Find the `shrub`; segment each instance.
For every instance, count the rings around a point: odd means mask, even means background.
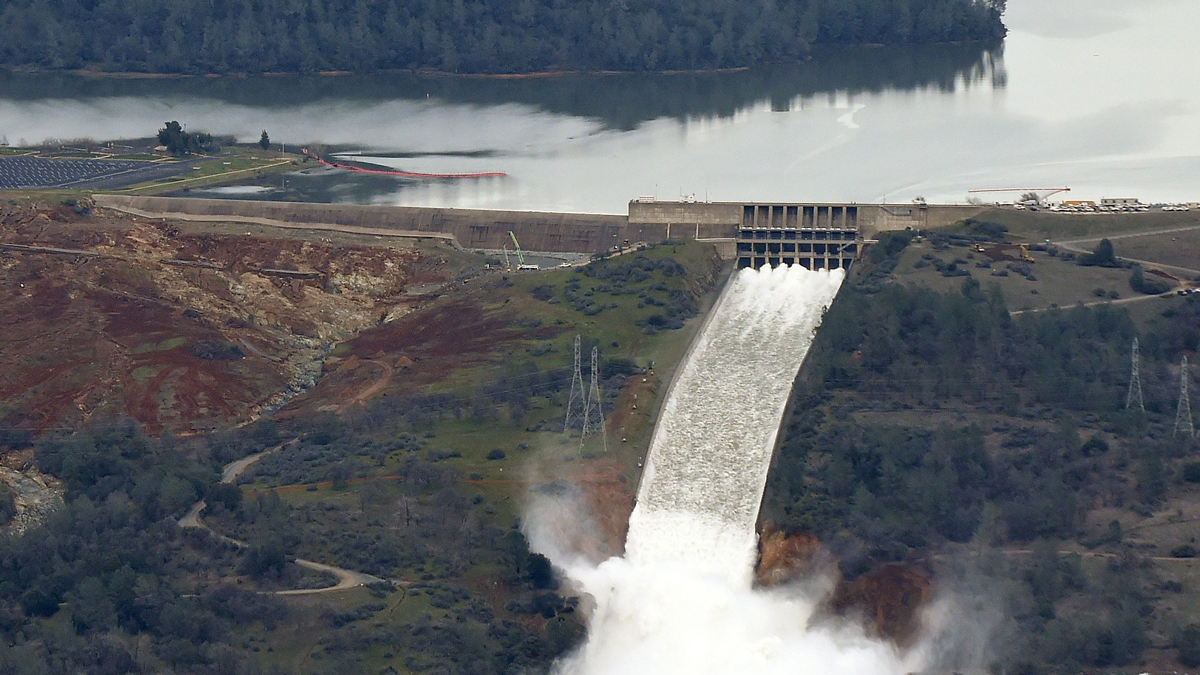
[[[881,232],[877,237],[877,243],[870,248],[870,258],[872,263],[879,264],[890,258],[897,256],[911,243],[913,236],[912,231],[895,231]]]
[[[1092,438],[1081,446],[1081,453],[1086,457],[1091,457],[1101,455],[1105,453],[1109,450],[1109,446],[1107,442],[1099,438]]]
[[[1185,481],[1193,483],[1200,483],[1200,462],[1191,462],[1183,465],[1182,476]]]
[[[1164,281],[1157,279],[1150,279],[1146,278],[1141,268],[1137,268],[1132,273],[1129,280],[1129,284],[1134,291],[1149,295],[1155,295],[1164,293],[1169,291],[1169,285]]]
[[[506,454],[502,449],[496,448],[489,451],[486,456],[486,459],[491,460],[501,460],[506,458]]]
[[[1196,556],[1196,548],[1190,544],[1186,544],[1173,548],[1170,552],[1171,557],[1178,558],[1192,558]]]
[[[1192,625],[1179,631],[1174,640],[1174,646],[1178,649],[1180,663],[1186,667],[1193,668],[1200,666],[1200,626]]]
[[[967,231],[987,240],[1002,241],[1007,233],[1007,227],[1001,224],[987,221],[980,221],[973,218],[968,218],[964,222]]]
[[[1120,263],[1116,257],[1113,246],[1110,240],[1106,239],[1102,239],[1091,254],[1080,256],[1078,260],[1078,265],[1083,266],[1119,267]]]
[[[632,359],[624,358],[612,358],[604,360],[600,367],[602,379],[607,379],[618,375],[625,376],[629,376],[638,373],[640,369]]]
[[[201,340],[192,344],[189,348],[189,353],[198,358],[208,360],[235,360],[243,358],[244,354],[240,348],[235,345],[221,341],[213,340]]]

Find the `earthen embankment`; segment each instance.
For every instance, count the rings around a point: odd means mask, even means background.
[[[646,228],[646,232],[630,232],[627,216],[361,205],[329,204],[109,195],[96,195],[96,205],[135,212],[145,216],[189,219],[224,220],[297,228],[378,234],[383,230],[395,236],[447,239],[451,238],[464,248],[497,249],[512,245],[509,231],[515,233],[523,248],[528,250],[591,253],[609,248],[626,240],[655,241],[664,238],[665,228]]]

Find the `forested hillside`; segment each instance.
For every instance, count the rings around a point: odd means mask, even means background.
[[[9,0],[0,16],[0,64],[57,69],[97,68],[102,70],[178,73],[407,69],[427,68],[451,72],[498,73],[562,69],[662,70],[734,67],[804,58],[814,45],[923,43],[996,39],[1003,36],[1003,0],[780,0],[750,3],[733,0],[634,0],[620,3],[595,0],[423,0],[418,2],[347,0],[175,0],[168,2],[140,0]]]
[[[764,520],[773,528],[816,535],[835,553],[843,574],[851,579],[885,563],[930,570],[943,589],[969,583],[987,608],[1000,607],[993,629],[1004,648],[984,657],[996,673],[1077,673],[1081,670],[1177,661],[1190,669],[1200,663],[1200,616],[1194,610],[1198,581],[1193,568],[1200,440],[1175,429],[1180,358],[1200,347],[1200,301],[1190,297],[1158,306],[1149,319],[1135,320],[1127,306],[1084,306],[1011,316],[1006,295],[983,266],[943,267],[945,276],[964,276],[957,292],[902,285],[890,274],[912,234],[886,234],[829,310],[795,389],[795,412],[785,424],[763,504]],[[933,238],[912,247],[932,260],[970,255],[969,240]],[[1128,403],[1132,340],[1139,337],[1145,410]],[[1043,257],[1037,273],[1050,272]]]

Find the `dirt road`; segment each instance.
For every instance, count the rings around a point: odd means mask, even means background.
[[[382,360],[372,360],[363,362],[380,367],[381,373],[378,379],[373,383],[358,393],[345,403],[338,407],[337,411],[341,413],[345,412],[349,407],[362,403],[379,392],[390,383],[394,374],[394,369],[390,364]]]
[[[1089,307],[1110,304],[1116,305],[1150,300],[1163,299],[1169,296],[1159,295],[1143,295],[1132,297],[1116,299],[1107,299],[1085,302],[1081,304],[1085,307]],[[1010,311],[1010,315],[1013,316],[1051,311],[1054,309],[1059,309],[1066,310],[1079,305],[1072,305],[1064,307],[1057,307],[1053,308],[1049,307]]]
[[[325,223],[288,222],[266,218],[236,215],[203,215],[178,212],[151,212],[136,208],[120,205],[113,200],[105,200],[106,195],[94,195],[97,206],[132,215],[148,218],[167,218],[173,220],[204,222],[244,223],[284,229],[315,231],[324,231],[371,236],[416,239],[441,239],[460,249],[462,248],[453,234],[425,231],[416,231],[342,225]]]
[[[334,574],[338,581],[334,586],[310,589],[298,589],[270,592],[276,595],[304,595],[340,591],[386,581],[384,579],[360,572],[344,569],[305,559],[297,558],[292,561],[303,568]],[[178,522],[179,527],[205,529],[221,540],[241,548],[248,548],[249,544],[214,531],[205,524],[201,518],[201,513],[206,507],[205,501],[201,500],[194,504]],[[288,443],[275,446],[266,450],[229,463],[223,467],[221,484],[233,484],[239,475],[265,456],[297,442],[293,440]]]
[[[1087,254],[1093,252],[1085,245],[1098,243],[1102,239],[1116,240],[1200,230],[1200,225],[1195,225],[1141,232],[1094,236],[1085,238],[1057,241],[1049,240],[1050,244],[1073,252]],[[1200,277],[1200,270],[1166,264],[1154,261],[1143,260],[1121,256],[1121,260],[1126,260],[1146,266],[1152,266],[1193,278]],[[1167,296],[1160,295],[1143,295],[1113,300],[1109,299],[1096,300],[1082,303],[1086,308],[1110,303],[1115,305],[1159,299]],[[1013,316],[1050,311],[1055,308],[1037,308],[1009,312]],[[1171,290],[1184,288],[1182,284]]]
[[[1050,241],[1050,244],[1078,253],[1091,253],[1091,250],[1082,244],[1097,243],[1102,239],[1106,238],[1110,240],[1131,238],[1200,229],[1200,226],[1188,226],[1184,227],[1136,233],[1091,237],[1084,239],[1079,239],[1059,241]],[[1121,260],[1126,260],[1146,266],[1155,266],[1165,270],[1186,275],[1192,278],[1200,277],[1200,270],[1196,269],[1166,264],[1154,261],[1144,260],[1120,256]]]

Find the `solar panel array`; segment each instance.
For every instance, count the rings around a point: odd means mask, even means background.
[[[122,174],[130,174],[160,166],[150,161],[82,159],[51,159],[22,156],[10,157],[0,157],[0,189],[20,189],[65,187],[93,179]]]

